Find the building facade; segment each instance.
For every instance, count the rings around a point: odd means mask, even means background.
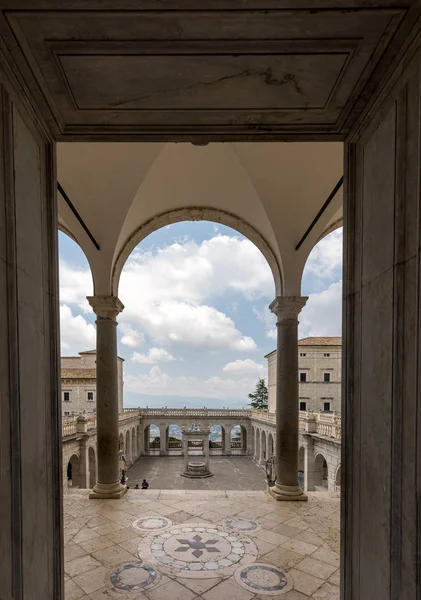
[[[299,363],[298,375],[299,379],[299,410],[315,412],[341,412],[341,373],[342,337],[308,337],[298,341]],[[269,412],[276,413],[276,367],[277,351],[275,350],[266,356],[268,363],[268,378]]]
[[[91,351],[80,352],[78,356],[61,357],[61,392],[62,414],[65,417],[76,415],[83,413],[96,413],[96,350],[89,350]],[[119,413],[123,412],[123,365],[124,359],[118,357],[117,365],[118,371],[118,399]]]

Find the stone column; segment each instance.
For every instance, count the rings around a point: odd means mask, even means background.
[[[79,452],[80,456],[79,465],[79,472],[78,483],[79,487],[85,489],[89,488],[89,461],[87,443],[87,421],[86,416],[82,415],[77,418],[76,427],[76,432],[82,436],[79,440]]]
[[[288,296],[290,297],[278,297],[271,303],[270,308],[277,317],[276,407],[276,468],[277,476],[275,486],[270,490],[272,495],[278,500],[308,500],[298,483],[298,445],[299,423],[298,386],[298,315],[307,301],[306,297]]]
[[[187,472],[188,470],[188,463],[189,459],[188,452],[188,440],[187,436],[183,436],[182,439],[183,448],[184,458],[184,472]]]
[[[116,317],[124,307],[118,298],[111,296],[96,296],[87,298],[97,316],[96,324],[97,340],[97,440],[98,480],[89,498],[120,498],[127,489],[120,483],[119,466],[119,420],[118,387]]]
[[[230,456],[231,454],[231,433],[232,427],[228,426],[225,426],[224,429],[225,432],[223,449],[224,453],[224,455]]]
[[[304,491],[314,491],[315,487],[315,471],[314,448],[314,439],[310,436],[304,436],[305,441],[304,452]]]

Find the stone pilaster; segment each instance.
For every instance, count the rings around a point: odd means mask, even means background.
[[[96,323],[97,341],[97,441],[98,469],[98,480],[90,496],[92,498],[120,498],[127,489],[120,483],[119,460],[119,421],[117,348],[116,317],[123,310],[124,306],[118,298],[111,296],[95,296],[87,298],[97,317]]]
[[[298,483],[298,441],[299,419],[298,392],[298,315],[307,301],[306,297],[287,296],[289,297],[278,297],[271,303],[270,308],[277,317],[277,362],[276,366],[277,374],[276,397],[276,468],[277,476],[275,486],[270,490],[272,495],[278,500],[308,500]]]

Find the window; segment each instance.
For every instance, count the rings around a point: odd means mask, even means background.
[[[324,373],[324,382],[330,382],[330,373]]]
[[[65,411],[64,414],[64,416],[70,416],[70,412],[69,411]]]
[[[302,382],[306,382],[307,380],[307,374],[304,372],[300,372],[300,377],[299,381]]]
[[[305,411],[307,410],[306,405],[306,401],[300,401],[299,404],[299,410],[301,411]]]
[[[94,392],[90,391],[88,391],[87,394],[87,401],[94,401]]]
[[[323,407],[324,412],[330,412],[331,410],[331,403],[329,402],[325,402],[323,403],[324,407],[324,409]]]
[[[306,357],[307,356],[306,353],[300,353],[300,357]]]
[[[324,357],[330,357],[330,353],[324,353]]]
[[[64,393],[63,391],[63,399],[65,402],[69,402],[70,400],[70,393],[69,391],[65,391]]]

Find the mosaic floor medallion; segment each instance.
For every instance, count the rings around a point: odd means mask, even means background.
[[[110,577],[110,581],[114,587],[120,590],[131,592],[141,591],[149,588],[157,581],[158,574],[154,567],[138,562],[133,563],[125,563],[114,569]]]
[[[172,525],[172,521],[164,517],[151,517],[143,517],[138,519],[133,522],[133,527],[140,531],[144,532],[161,531],[165,530]]]
[[[249,519],[238,517],[233,517],[226,520],[225,524],[228,528],[243,532],[256,531],[260,530],[261,526],[255,521]]]
[[[237,532],[228,531],[221,527],[208,527],[192,524],[188,525],[174,525],[164,532],[148,536],[143,539],[138,548],[139,557],[147,563],[157,564],[161,572],[180,577],[196,577],[203,578],[230,576],[238,566],[253,563],[259,554],[257,548],[252,540]]]
[[[285,593],[291,590],[293,586],[293,580],[291,575],[287,576],[277,568],[269,564],[255,563],[244,567],[239,567],[236,571],[234,576],[236,581],[243,587],[249,591],[253,592],[257,592],[262,595],[277,595]]]

